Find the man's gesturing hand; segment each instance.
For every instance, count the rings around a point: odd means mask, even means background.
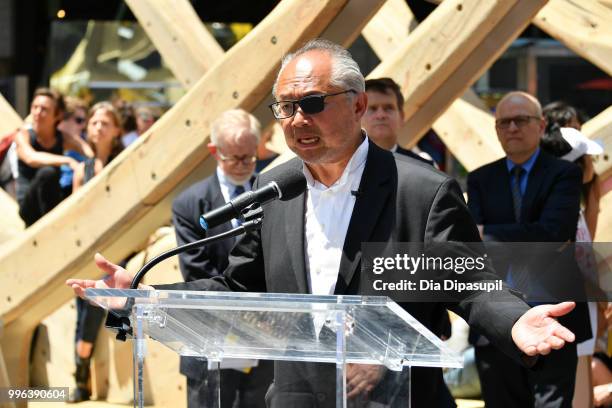
[[[565,302],[554,305],[540,305],[532,308],[522,315],[512,328],[512,338],[515,343],[522,352],[529,356],[534,356],[538,354],[544,355],[549,354],[552,349],[561,349],[565,344],[565,342],[574,342],[575,336],[571,331],[560,324],[555,318],[565,315],[575,308],[575,302]]]
[[[106,289],[110,288],[121,289],[126,289],[130,287],[133,277],[130,273],[123,268],[110,262],[100,254],[96,253],[94,258],[96,265],[99,269],[107,274],[105,278],[98,280],[72,279],[68,279],[65,283],[74,290],[75,294],[83,298],[86,288],[95,288]]]

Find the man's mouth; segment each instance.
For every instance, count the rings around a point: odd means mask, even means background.
[[[297,139],[298,143],[304,145],[311,145],[315,144],[319,141],[319,137],[303,137]]]

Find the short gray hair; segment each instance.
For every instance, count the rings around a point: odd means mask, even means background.
[[[224,138],[233,132],[245,129],[255,136],[257,143],[259,143],[261,132],[261,126],[259,121],[251,114],[242,109],[232,109],[223,112],[212,124],[211,129],[211,143],[217,146],[223,145]]]
[[[356,61],[352,57],[349,51],[343,47],[326,39],[318,38],[309,41],[296,51],[285,55],[282,60],[280,68],[273,86],[273,97],[276,97],[276,92],[278,80],[280,75],[287,64],[297,57],[311,51],[322,51],[328,53],[332,58],[332,65],[330,83],[333,85],[346,90],[353,90],[359,92],[365,92],[365,80]]]

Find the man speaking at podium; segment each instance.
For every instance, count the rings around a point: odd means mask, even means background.
[[[265,216],[261,230],[248,233],[233,248],[224,276],[190,282],[156,286],[157,289],[192,290],[225,290],[258,292],[330,294],[363,294],[361,274],[361,242],[479,242],[478,231],[466,206],[458,184],[452,179],[427,165],[401,159],[369,142],[359,123],[367,107],[364,79],[356,63],[345,49],[326,40],[316,39],[284,58],[273,89],[276,102],[270,106],[283,129],[288,146],[298,157],[260,176],[253,188],[264,185],[289,167],[303,170],[307,183],[306,191],[293,200],[272,202],[264,207]],[[533,364],[538,354],[546,354],[574,340],[574,335],[556,321],[555,317],[569,313],[575,307],[572,302],[531,308],[508,291],[495,293],[495,302],[488,293],[480,293],[446,306],[454,310],[480,332],[486,334],[497,347],[518,362]],[[267,397],[270,406],[335,406],[335,365],[318,371],[286,374],[282,367],[288,363],[278,362],[275,367],[275,381]],[[441,370],[430,368],[412,368],[412,407],[434,407]],[[112,276],[107,282],[71,279],[67,282],[81,297],[87,287],[129,287],[132,277],[123,269],[96,255],[97,267]],[[380,380],[377,370],[368,365],[353,365],[347,369],[348,399],[371,392]],[[408,312],[429,328],[434,327],[442,311],[435,302],[421,303],[402,303]],[[467,272],[463,276],[470,279],[493,279],[497,277],[485,271],[478,276]],[[319,381],[300,387],[299,376],[318,376]]]

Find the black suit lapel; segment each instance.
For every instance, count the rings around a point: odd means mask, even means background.
[[[499,214],[493,218],[499,221],[494,222],[485,220],[485,223],[497,223],[503,220],[506,222],[511,223],[515,221],[510,179],[510,175],[507,168],[505,158],[498,161],[494,169],[492,176],[488,178],[487,189],[489,190],[485,193],[491,197],[495,197],[495,203],[497,208],[493,208],[493,212]]]
[[[391,153],[383,150],[370,141],[367,160],[360,184],[359,190],[345,239],[335,291],[336,295],[345,293],[361,261],[361,244],[370,240],[373,231],[382,215],[382,211],[392,191],[392,186],[390,182],[395,167],[395,162]]]
[[[284,217],[273,221],[284,225],[286,250],[288,251],[292,269],[296,279],[298,289],[298,293],[309,293],[308,288],[305,263],[305,247],[304,243],[305,237],[304,231],[305,217],[305,196],[305,192],[294,199],[287,201],[283,208],[285,208]],[[301,169],[302,164],[301,160],[295,160],[295,167]]]

